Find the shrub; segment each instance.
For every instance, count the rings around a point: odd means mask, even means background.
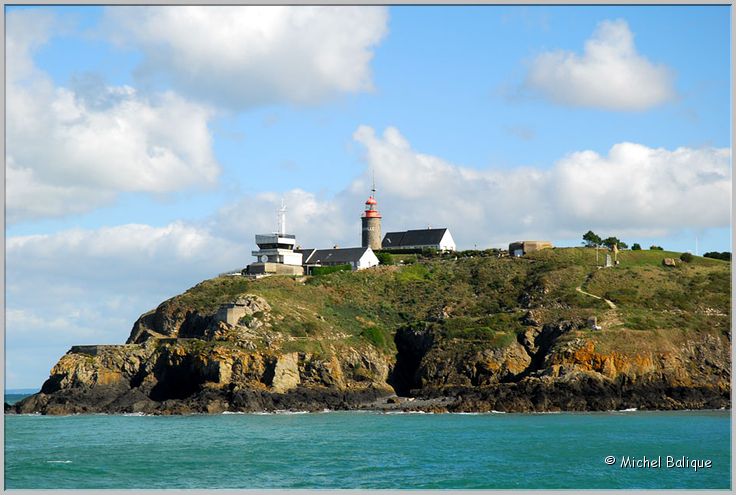
[[[619,288],[615,289],[611,289],[604,294],[605,298],[613,301],[618,304],[633,303],[638,302],[638,293],[635,289],[629,288]]]
[[[303,324],[303,329],[306,334],[311,335],[316,333],[318,329],[318,325],[314,322],[312,321],[308,321]]]
[[[653,245],[648,249],[653,250],[662,250],[664,249],[660,246]]]
[[[378,348],[385,348],[387,344],[387,340],[383,330],[377,327],[370,327],[365,329],[361,332],[361,336]]]
[[[462,258],[466,258],[471,257],[480,256],[482,252],[476,249],[472,250],[457,251],[455,254],[457,257]]]
[[[316,267],[312,267],[312,275],[317,276],[321,276],[341,271],[351,271],[352,267],[348,264],[341,265]]]
[[[396,273],[396,278],[399,282],[404,283],[419,281],[424,281],[430,279],[430,273],[424,264],[413,264],[405,267]]]
[[[631,248],[631,250],[640,250],[642,249],[640,244],[638,243],[634,243]]]
[[[307,333],[302,327],[295,327],[290,329],[290,334],[296,337],[306,337]]]
[[[625,320],[624,325],[629,328],[633,330],[650,330],[656,328],[657,324],[656,320],[645,314],[637,314],[635,315],[631,315]]]
[[[392,265],[395,263],[391,254],[386,252],[377,252],[376,255],[379,261],[379,264],[384,265]]]
[[[432,258],[437,257],[440,253],[438,249],[434,248],[427,248],[429,247],[421,249],[421,253],[422,257],[428,258]]]
[[[316,323],[311,321],[307,321],[300,325],[297,325],[289,329],[289,331],[293,336],[298,337],[305,337],[309,335],[313,335],[317,332],[319,327]]]
[[[681,254],[680,259],[684,262],[689,263],[693,260],[693,256],[691,253],[687,252]]]
[[[703,256],[708,258],[724,260],[725,261],[730,261],[731,259],[731,252],[708,252],[703,255]]]

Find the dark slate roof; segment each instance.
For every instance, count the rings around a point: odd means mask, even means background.
[[[405,233],[406,232],[390,232],[386,234],[382,242],[382,247],[401,247],[401,241]]]
[[[294,251],[303,255],[303,258],[302,263],[305,264],[310,257],[316,250],[314,249],[303,249],[299,248],[301,249],[295,249]]]
[[[442,228],[438,229],[424,229],[410,230],[403,232],[390,232],[386,234],[382,242],[382,248],[392,248],[407,246],[425,246],[438,245],[447,231],[447,228]]]
[[[342,264],[359,262],[359,260],[369,248],[367,247],[356,247],[354,248],[316,249],[318,250],[310,249],[300,250],[304,255],[303,264]],[[311,255],[307,256],[308,252],[311,252]]]

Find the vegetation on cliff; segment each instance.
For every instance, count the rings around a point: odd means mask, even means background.
[[[730,262],[699,257],[673,267],[662,266],[663,257],[678,258],[679,253],[637,250],[619,252],[619,266],[599,269],[594,248],[569,248],[538,251],[521,258],[499,257],[491,250],[467,256],[445,255],[421,258],[415,262],[354,272],[341,271],[310,277],[270,277],[259,279],[225,276],[207,280],[145,314],[135,324],[127,345],[92,356],[70,351],[54,369],[42,395],[19,405],[18,410],[53,412],[61,397],[80,397],[106,387],[116,390],[101,409],[157,411],[208,411],[310,406],[355,407],[392,391],[416,397],[455,397],[448,410],[540,410],[561,409],[719,407],[730,404]],[[239,300],[249,308],[236,324],[224,323],[217,313],[221,306]],[[177,410],[170,400],[199,400]],[[80,411],[97,409],[79,398]]]

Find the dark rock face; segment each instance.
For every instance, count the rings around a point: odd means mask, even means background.
[[[6,413],[38,413],[56,415],[63,415],[85,413],[136,413],[168,415],[173,414],[214,414],[226,411],[241,412],[279,411],[284,410],[299,411],[344,410],[357,409],[362,405],[391,395],[386,389],[368,388],[356,391],[324,389],[320,390],[301,387],[285,393],[276,393],[263,390],[248,389],[235,391],[204,388],[184,398],[155,401],[138,389],[124,390],[120,388],[99,386],[86,390],[77,390],[73,392],[46,394],[41,393],[28,397],[14,406],[6,405]]]
[[[419,373],[419,367],[423,359],[434,343],[435,335],[430,325],[416,324],[405,326],[398,329],[395,336],[395,342],[397,350],[396,361],[389,379],[389,383],[396,391],[397,395],[409,395],[411,390],[421,387],[421,377]]]
[[[628,385],[613,381],[601,380],[595,377],[582,377],[577,380],[564,382],[527,379],[517,383],[501,385],[485,389],[455,390],[456,399],[447,409],[454,412],[465,411],[543,412],[548,411],[608,411],[634,408],[642,410],[711,409],[730,408],[730,393],[707,387],[672,387],[660,383]]]
[[[339,353],[288,352],[283,336],[269,330],[267,305],[260,304],[241,326],[225,323],[214,313],[199,313],[169,300],[137,320],[126,345],[75,347],[60,359],[40,392],[13,405],[5,405],[5,413],[75,414],[80,413],[127,413],[172,414],[339,409],[394,409],[436,411],[505,411],[509,412],[643,409],[730,408],[730,333],[693,334],[661,351],[609,348],[599,345],[589,332],[580,331],[585,321],[558,321],[546,324],[532,308],[520,319],[522,326],[513,340],[494,344],[489,340],[458,339],[446,332],[447,310],[432,320],[403,325],[395,331],[395,356],[366,345],[344,348]],[[536,283],[529,292],[528,304],[543,296],[545,287]]]

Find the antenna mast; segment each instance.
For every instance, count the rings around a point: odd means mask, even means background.
[[[287,209],[283,197],[281,200],[281,207],[277,210],[278,218],[278,233],[282,235],[286,235],[286,213]]]

